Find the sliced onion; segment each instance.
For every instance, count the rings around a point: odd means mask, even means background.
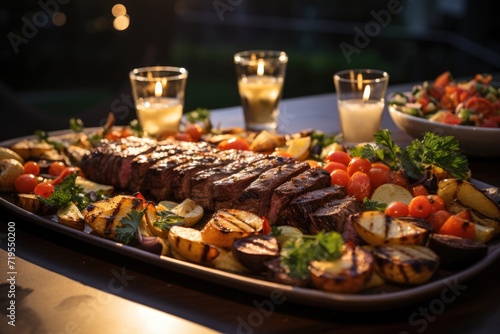
[[[163,251],[163,245],[162,241],[159,237],[155,236],[148,236],[144,235],[141,233],[136,233],[137,239],[140,245],[140,248],[146,251],[156,254],[160,255]]]

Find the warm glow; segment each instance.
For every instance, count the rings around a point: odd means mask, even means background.
[[[119,16],[114,19],[113,23],[113,27],[117,30],[122,31],[128,28],[130,21],[128,15],[123,15],[125,16]]]
[[[260,76],[264,75],[264,61],[261,59],[258,60],[257,71],[257,75]]]
[[[126,7],[122,4],[116,4],[112,7],[111,11],[114,17],[116,17],[116,18],[121,16],[125,16],[127,12]]]
[[[363,95],[363,102],[364,102],[368,101],[370,96],[371,90],[371,89],[370,85],[367,85],[364,90]]]
[[[357,82],[358,90],[362,90],[363,84],[363,77],[361,73],[358,73],[357,78]]]
[[[163,90],[162,85],[160,81],[157,81],[155,85],[155,97],[161,97],[162,95]]]
[[[66,15],[64,13],[60,12],[56,12],[52,17],[52,21],[55,26],[62,26],[66,23],[67,19]]]

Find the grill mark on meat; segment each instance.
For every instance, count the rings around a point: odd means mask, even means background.
[[[332,201],[327,203],[310,215],[311,220],[310,233],[315,234],[321,231],[335,231],[341,233],[345,229],[345,225],[348,220],[350,220],[350,215],[361,212],[361,207],[355,198],[351,197],[341,199]]]
[[[239,198],[233,201],[234,206],[240,209],[250,211],[260,216],[266,215],[270,208],[271,198],[274,190],[282,184],[310,168],[309,164],[305,162],[293,162],[295,163],[285,164],[268,170],[263,173],[245,189]]]
[[[331,185],[331,178],[329,173],[325,170],[319,167],[315,167],[307,170],[276,188],[273,193],[271,199],[270,210],[266,216],[271,226],[277,222],[279,212],[285,208],[294,198],[301,195],[306,192],[327,187]]]

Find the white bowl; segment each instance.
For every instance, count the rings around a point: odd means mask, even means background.
[[[408,134],[412,137],[422,139],[424,132],[429,132],[441,135],[450,135],[455,137],[459,142],[461,148],[466,155],[480,157],[500,157],[500,128],[486,128],[470,126],[456,125],[450,125],[442,123],[430,121],[424,118],[413,116],[400,111],[393,106],[389,105],[388,107],[390,115],[397,127]]]

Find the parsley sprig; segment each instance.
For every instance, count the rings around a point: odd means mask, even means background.
[[[180,226],[184,224],[184,218],[168,210],[162,210],[157,212],[158,217],[159,215],[159,219],[154,222],[153,225],[157,228],[162,230],[163,231],[169,231],[171,227],[176,226]]]
[[[123,217],[120,221],[120,225],[115,227],[115,234],[114,238],[118,241],[124,244],[129,244],[134,238],[138,229],[140,223],[145,211],[131,210],[127,216]]]
[[[322,232],[315,235],[305,235],[300,238],[291,239],[285,242],[281,251],[281,264],[285,269],[289,275],[295,278],[304,279],[308,277],[310,262],[314,260],[334,260],[339,258],[342,254],[343,244],[343,240],[340,234],[336,232]]]
[[[410,145],[403,150],[392,140],[390,131],[386,129],[375,132],[375,146],[368,144],[351,150],[351,155],[364,157],[372,161],[381,161],[388,165],[392,170],[404,170],[409,177],[414,179],[418,179],[424,176],[427,167],[432,166],[437,166],[449,172],[452,177],[463,179],[467,179],[468,167],[468,163],[467,159],[460,151],[459,144],[456,138],[452,136],[441,136],[431,133],[425,133],[422,140],[416,139],[412,141]]]

